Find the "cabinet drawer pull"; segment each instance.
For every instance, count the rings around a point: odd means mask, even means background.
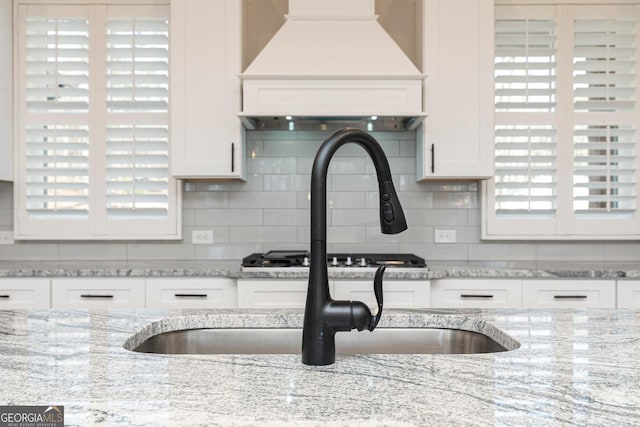
[[[494,295],[488,294],[460,294],[460,298],[467,299],[477,298],[484,299],[490,299],[494,297]]]
[[[587,299],[587,295],[554,295],[554,299]]]
[[[115,297],[112,295],[108,295],[90,294],[81,294],[80,296],[81,298],[92,299],[112,299]]]
[[[207,298],[208,295],[206,294],[202,294],[182,293],[175,293],[174,296],[178,298]]]
[[[235,172],[235,144],[233,143],[231,143],[231,172]]]
[[[434,173],[435,173],[435,144],[431,144],[431,172]]]
[[[10,295],[6,294],[2,294],[4,295],[0,295],[0,298],[5,299],[9,299],[10,297]]]

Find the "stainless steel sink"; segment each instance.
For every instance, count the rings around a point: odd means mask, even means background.
[[[181,330],[163,333],[150,337],[132,350],[138,352],[168,354],[297,354],[301,353],[302,329],[266,328],[218,328]],[[424,328],[379,328],[372,332],[341,332],[336,335],[336,352],[343,355],[362,354],[460,354],[500,352],[509,350],[489,337],[476,332],[452,329]]]

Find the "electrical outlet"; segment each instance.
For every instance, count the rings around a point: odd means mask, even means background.
[[[0,245],[10,245],[14,244],[14,240],[13,233],[12,231],[0,231]]]
[[[192,244],[213,244],[213,230],[192,230]]]
[[[456,243],[456,229],[435,229],[434,234],[434,239],[435,243]]]

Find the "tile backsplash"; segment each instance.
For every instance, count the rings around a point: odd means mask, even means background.
[[[142,260],[151,259],[184,260],[239,259],[251,253],[276,249],[307,249],[309,242],[309,200],[310,172],[315,152],[328,133],[316,132],[247,132],[246,169],[246,182],[184,181],[183,208],[183,240],[169,242],[157,241],[117,242],[18,242],[13,245],[0,245],[0,260]],[[395,184],[409,224],[409,231],[396,235],[382,235],[379,228],[377,182],[372,162],[360,147],[352,144],[342,147],[331,162],[328,180],[328,247],[330,251],[413,252],[431,261],[550,261],[559,259],[593,261],[640,260],[640,244],[635,242],[484,242],[480,240],[480,204],[478,183],[470,181],[416,183],[415,132],[389,133],[373,133],[383,147],[388,157]],[[0,230],[11,230],[13,225],[13,192],[11,183],[0,183]],[[456,231],[456,243],[434,243],[434,228],[452,229]],[[213,230],[213,244],[193,245],[191,238],[193,230]]]

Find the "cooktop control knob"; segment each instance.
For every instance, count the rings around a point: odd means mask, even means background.
[[[353,264],[352,258],[349,256],[347,256],[345,264],[347,266],[352,266]]]
[[[302,264],[304,267],[308,267],[310,264],[309,259],[306,255],[303,260]]]
[[[365,257],[362,257],[360,260],[359,266],[360,265],[361,267],[365,267],[367,266],[367,262]]]
[[[331,264],[331,265],[335,267],[338,266],[338,262],[337,257],[333,257]]]

